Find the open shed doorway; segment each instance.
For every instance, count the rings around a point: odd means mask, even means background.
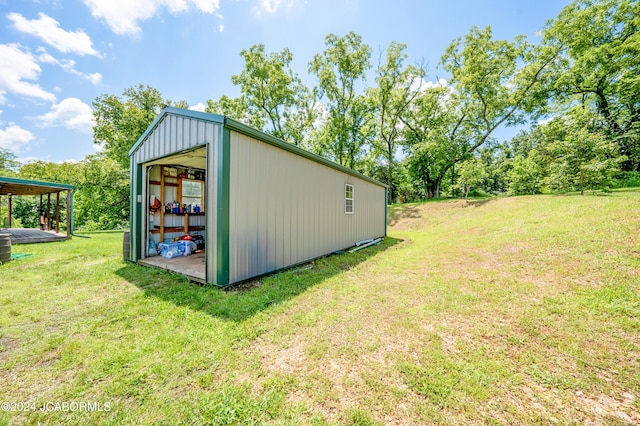
[[[146,164],[146,219],[145,223],[146,241],[143,259],[139,262],[180,273],[197,282],[206,283],[206,202],[205,198],[206,172],[206,147],[200,147],[194,150],[183,152]]]

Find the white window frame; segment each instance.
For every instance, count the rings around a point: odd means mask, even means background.
[[[345,183],[344,191],[345,201],[344,213],[347,214],[353,214],[354,212],[354,185],[352,184]],[[349,191],[351,196],[349,198]]]

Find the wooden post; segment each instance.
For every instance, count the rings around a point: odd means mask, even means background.
[[[44,219],[43,200],[43,196],[44,195],[40,194],[40,198],[39,215],[40,227],[39,225],[40,230],[44,230]]]
[[[50,213],[51,205],[51,193],[47,194],[47,212],[45,220],[46,224],[46,229],[48,232],[51,228],[50,224],[51,212]]]
[[[56,192],[56,227],[55,229],[56,233],[59,233],[60,229],[59,230],[60,212],[60,191]]]
[[[11,228],[12,226],[12,194],[8,194],[8,228]]]
[[[71,208],[71,191],[67,189],[66,220],[67,236],[70,237],[71,233],[71,217],[72,213]]]

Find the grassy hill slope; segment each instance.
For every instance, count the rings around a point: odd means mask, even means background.
[[[121,262],[122,234],[93,234],[90,239],[75,238],[69,242],[13,247],[34,256],[0,266],[0,401],[34,402],[36,411],[16,412],[0,411],[0,423],[141,424],[534,424],[543,423],[640,424],[640,192],[628,191],[602,196],[541,196],[401,205],[390,209],[388,239],[380,246],[318,260],[312,269],[288,271],[226,291],[196,286],[175,275]],[[55,402],[76,402],[76,410],[48,411]],[[80,410],[79,402],[101,403],[101,411]]]

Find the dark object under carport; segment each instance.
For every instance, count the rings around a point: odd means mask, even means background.
[[[9,234],[0,233],[0,264],[8,262],[11,258],[11,239]]]

